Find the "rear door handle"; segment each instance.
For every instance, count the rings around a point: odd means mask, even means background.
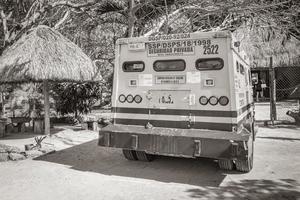
[[[195,105],[195,94],[190,94],[189,97],[189,105]]]

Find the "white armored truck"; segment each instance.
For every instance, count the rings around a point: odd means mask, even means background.
[[[245,54],[239,51],[239,44],[229,31],[218,32],[190,33],[119,39],[116,45],[116,53],[113,86],[112,105],[113,123],[102,129],[99,134],[99,145],[103,146],[123,149],[124,156],[130,160],[151,161],[155,155],[162,155],[194,158],[199,157],[206,157],[218,160],[220,168],[231,170],[235,167],[238,171],[248,172],[252,169],[253,161],[253,144],[255,136],[254,125],[254,113],[251,80],[249,65]]]

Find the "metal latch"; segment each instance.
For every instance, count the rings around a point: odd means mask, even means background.
[[[132,148],[136,150],[137,148],[138,150],[138,136],[136,135],[132,135],[132,139],[131,137],[132,141],[131,139],[132,143],[131,144]]]
[[[152,99],[152,95],[151,91],[148,91],[146,95],[146,97],[149,101],[150,100]]]
[[[190,113],[188,117],[188,122],[187,120],[188,126],[188,128],[191,128],[193,124],[194,125],[195,124],[195,120],[196,120],[194,115]]]
[[[238,143],[234,142],[232,142],[231,145],[231,155],[234,156],[238,156],[239,154],[239,147]]]
[[[189,97],[189,105],[195,105],[196,101],[195,103],[195,94],[190,94]]]
[[[110,147],[111,141],[111,134],[106,132],[105,134],[104,132],[104,142],[105,146]]]
[[[201,145],[201,141],[200,140],[196,140],[194,141],[195,143],[195,148],[194,155],[195,157],[200,156],[201,156],[201,147],[202,149]]]

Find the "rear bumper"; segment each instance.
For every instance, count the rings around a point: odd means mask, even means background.
[[[220,159],[246,159],[248,155],[248,141],[250,141],[251,134],[245,129],[244,129],[238,134],[234,132],[202,130],[196,129],[181,129],[161,128],[155,127],[150,129],[146,129],[142,126],[122,125],[110,125],[99,131],[99,146],[112,147],[116,148],[129,149],[141,151],[145,151],[148,153],[153,154],[184,157],[204,157]]]

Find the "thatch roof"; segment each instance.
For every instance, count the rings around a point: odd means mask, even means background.
[[[257,31],[252,30],[248,27],[244,28],[240,28],[235,31],[234,36],[241,41],[241,48],[246,51],[251,61],[252,67],[269,67],[269,63],[271,55],[273,58],[273,67],[284,66],[300,66],[300,41],[295,38],[296,37],[291,36],[288,38],[283,34],[278,33],[273,35],[274,36],[269,36],[269,32],[265,30],[255,30]],[[265,37],[269,37],[268,41],[266,41]]]
[[[38,26],[38,27],[31,29],[10,47],[4,51],[0,58],[0,83],[27,82],[39,82],[44,80],[59,81],[92,81],[96,76],[98,77],[96,68],[92,61],[80,48],[57,31],[45,26]]]

